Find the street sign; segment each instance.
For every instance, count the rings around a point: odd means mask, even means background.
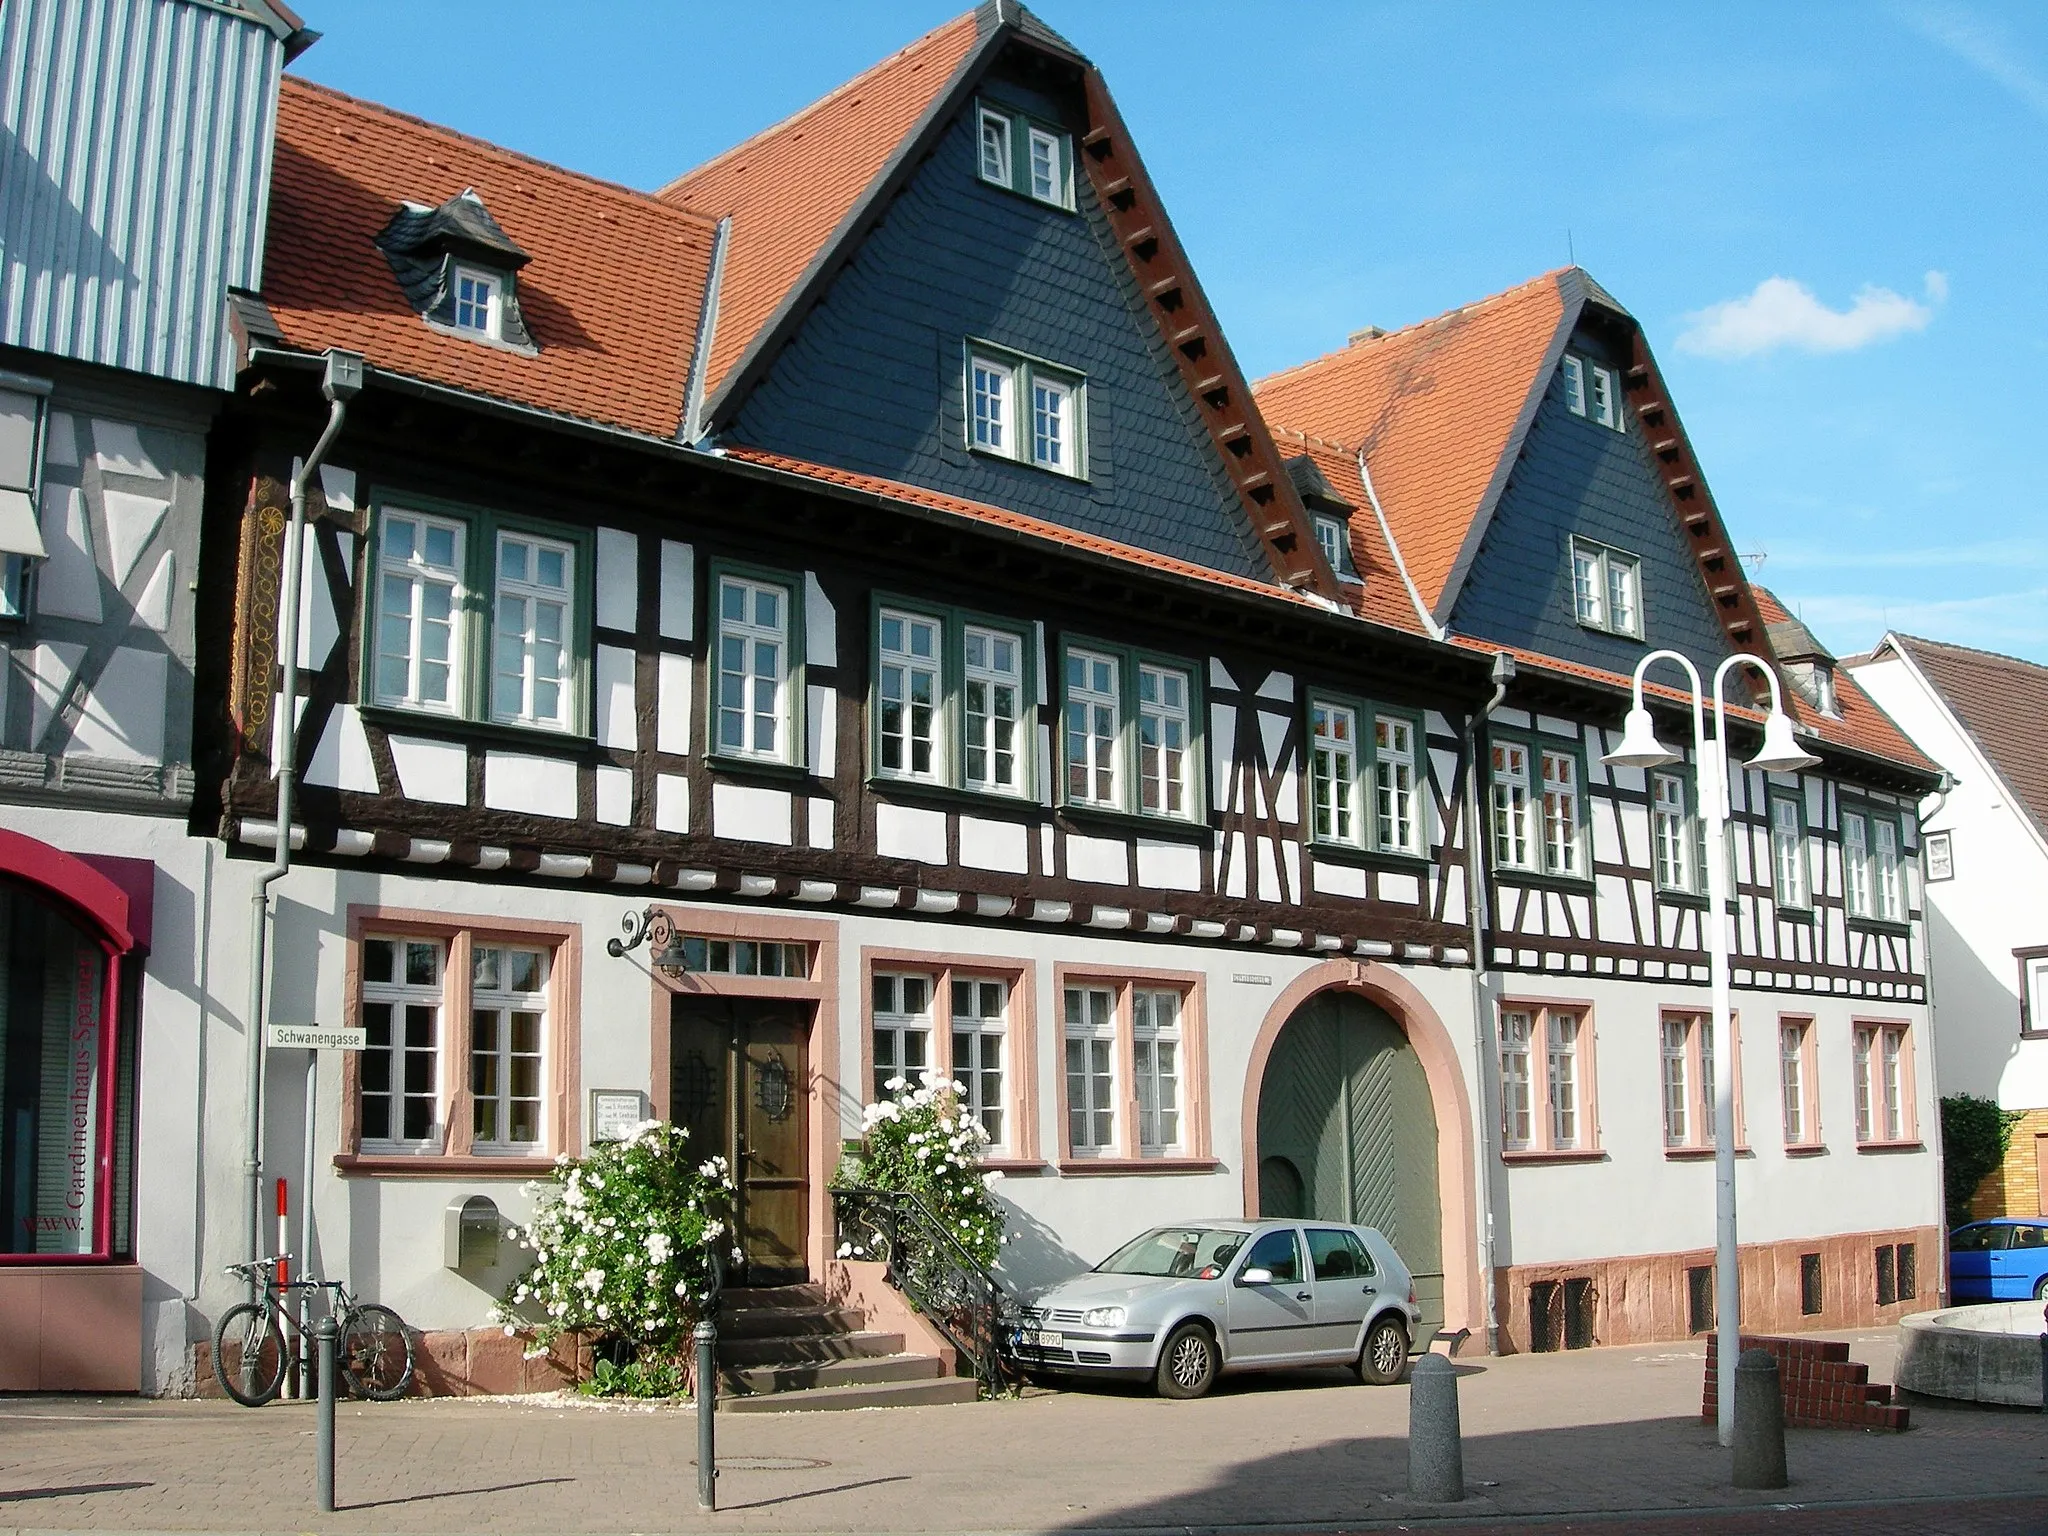
[[[367,1030],[360,1027],[327,1027],[273,1022],[267,1026],[267,1044],[273,1048],[294,1048],[360,1051],[367,1047]]]

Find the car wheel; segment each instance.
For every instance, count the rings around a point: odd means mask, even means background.
[[[1371,1385],[1390,1385],[1399,1383],[1406,1371],[1409,1341],[1406,1328],[1395,1316],[1383,1312],[1368,1328],[1357,1364],[1357,1371],[1362,1382]]]
[[[1160,1355],[1156,1373],[1156,1388],[1162,1397],[1173,1399],[1192,1399],[1204,1395],[1215,1382],[1219,1364],[1216,1341],[1205,1327],[1195,1322],[1186,1322],[1175,1328],[1168,1336]]]
[[[2036,1284],[2033,1294],[2036,1301],[2048,1301],[2048,1275],[2044,1275],[2042,1279]]]

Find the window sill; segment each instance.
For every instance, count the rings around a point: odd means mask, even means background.
[[[1071,830],[1087,833],[1091,830],[1126,833],[1140,833],[1199,842],[1206,846],[1210,830],[1205,817],[1199,820],[1162,816],[1091,806],[1060,804],[1055,809],[1056,819]]]
[[[740,757],[708,752],[703,758],[707,768],[719,775],[737,778],[751,777],[796,782],[813,782],[814,776],[806,766],[776,760]]]
[[[1909,938],[1912,930],[1910,923],[1883,919],[1850,915],[1847,919],[1849,931]]]
[[[996,1158],[983,1158],[978,1166],[983,1170],[1001,1172],[1007,1175],[1035,1176],[1052,1171],[1054,1165],[1046,1160],[1030,1158]]]
[[[1085,484],[1089,483],[1087,474],[1061,469],[980,445],[970,441],[966,445],[970,454],[984,459],[1013,465],[1074,483]],[[1029,197],[1025,199],[1043,207],[1057,207]]]
[[[345,1177],[365,1177],[455,1179],[501,1178],[522,1180],[554,1172],[557,1165],[552,1157],[472,1155],[465,1156],[362,1153],[355,1154],[341,1153],[332,1158],[333,1167]]]
[[[1917,1138],[1909,1140],[1879,1141],[1859,1141],[1856,1145],[1857,1152],[1881,1154],[1922,1152],[1926,1150],[1925,1143]]]
[[[1067,1157],[1056,1163],[1061,1176],[1102,1174],[1121,1175],[1150,1173],[1187,1174],[1212,1172],[1221,1167],[1220,1159],[1213,1158],[1175,1157],[1137,1158],[1077,1158]]]
[[[1589,894],[1595,890],[1595,882],[1592,876],[1560,875],[1531,870],[1494,868],[1493,877],[1496,884],[1542,889],[1579,894]]]
[[[468,740],[480,737],[519,746],[587,749],[595,744],[595,734],[520,725],[388,705],[365,703],[358,710],[369,722],[405,732],[440,731]]]
[[[1788,1158],[1811,1158],[1827,1155],[1828,1149],[1824,1144],[1816,1143],[1787,1144],[1783,1151]]]
[[[1406,851],[1369,848],[1342,842],[1316,839],[1310,842],[1310,852],[1314,857],[1332,862],[1404,873],[1422,872],[1434,867],[1434,861],[1428,856]]]
[[[1712,902],[1708,896],[1693,892],[1661,887],[1654,892],[1654,899],[1661,904],[1705,912]]]
[[[1504,1149],[1500,1154],[1503,1162],[1512,1165],[1534,1165],[1587,1163],[1608,1161],[1608,1154],[1600,1147],[1568,1149]]]
[[[1042,813],[1045,807],[1025,793],[978,789],[877,773],[869,776],[866,782],[869,791],[880,799],[939,804],[963,810],[989,811],[1002,809]]]
[[[1717,1156],[1717,1149],[1710,1145],[1702,1146],[1664,1147],[1664,1155],[1668,1161],[1711,1161]],[[1734,1148],[1737,1158],[1754,1157],[1753,1150],[1745,1143]]]
[[[1817,913],[1810,907],[1799,907],[1777,902],[1774,897],[1774,914],[1777,921],[1811,926],[1817,921]]]

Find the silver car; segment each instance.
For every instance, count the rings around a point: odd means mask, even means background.
[[[1166,1226],[1147,1231],[1089,1271],[1032,1295],[1013,1344],[1020,1365],[1035,1372],[1154,1380],[1161,1396],[1190,1399],[1206,1392],[1221,1372],[1333,1364],[1351,1365],[1368,1384],[1390,1384],[1401,1380],[1419,1315],[1410,1270],[1376,1229],[1313,1221],[1255,1221],[1219,1219]]]

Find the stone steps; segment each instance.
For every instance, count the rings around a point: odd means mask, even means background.
[[[815,1285],[727,1290],[719,1321],[719,1410],[745,1413],[825,1411],[970,1402],[979,1396],[975,1379],[948,1375],[941,1359],[909,1351],[904,1333],[869,1328],[865,1312],[835,1302]]]
[[[855,1357],[828,1361],[764,1365],[725,1369],[720,1372],[721,1391],[726,1395],[765,1395],[822,1387],[861,1386],[895,1382],[943,1379],[943,1362],[932,1356],[907,1353],[880,1357]]]
[[[821,1387],[720,1399],[718,1412],[773,1413],[938,1405],[975,1402],[980,1392],[976,1380],[964,1377],[941,1377],[932,1379]]]
[[[718,1353],[721,1367],[737,1367],[813,1363],[854,1358],[871,1358],[904,1354],[907,1342],[901,1333],[854,1331],[833,1335],[811,1336],[721,1338]]]

